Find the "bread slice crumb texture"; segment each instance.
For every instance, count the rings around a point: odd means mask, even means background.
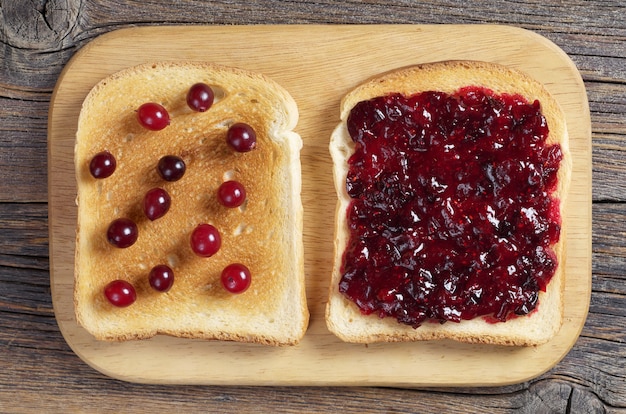
[[[98,339],[119,340],[150,337],[158,333],[188,337],[250,341],[277,345],[296,343],[304,333],[308,319],[304,290],[299,153],[302,145],[300,137],[293,131],[298,117],[296,104],[283,88],[263,76],[240,70],[207,64],[161,62],[127,69],[111,76],[96,86],[85,100],[79,120],[75,153],[79,214],[75,285],[75,307],[78,321]],[[219,230],[222,242],[220,250],[212,257],[200,258],[190,248],[190,233],[201,223],[210,223]],[[120,217],[128,217],[137,223],[139,235],[136,243],[128,248],[117,248],[108,243],[106,233],[109,222]],[[234,295],[224,290],[219,279],[222,269],[232,263],[243,263],[252,271],[251,287],[242,294]],[[137,122],[136,109],[145,102],[156,102],[168,109],[172,121],[161,131],[148,131]],[[227,128],[237,121],[252,125],[257,134],[257,148],[247,153],[236,152],[226,142]],[[103,294],[104,286],[114,278],[130,281],[137,291],[137,301],[126,308],[113,308]],[[141,207],[144,194],[153,187],[165,188],[171,198],[171,207],[164,216],[153,221],[146,219]],[[211,86],[217,96],[214,105],[206,112],[194,112],[186,104],[187,90],[198,81]],[[247,197],[243,205],[236,208],[222,207],[217,198],[218,187],[226,180],[236,180],[244,185]],[[104,150],[111,152],[117,160],[117,169],[110,178],[96,180],[89,174],[89,163],[94,154]],[[186,164],[186,172],[180,180],[169,183],[160,177],[156,168],[159,159],[166,155],[179,156]],[[175,283],[167,293],[157,292],[149,286],[147,274],[158,263],[173,267]]]
[[[563,114],[555,101],[541,85],[523,73],[503,66],[483,62],[455,61],[421,65],[397,70],[369,80],[346,95],[341,104],[341,122],[331,136],[330,150],[334,165],[335,185],[339,199],[336,218],[335,260],[326,315],[328,328],[344,341],[355,342],[404,341],[447,338],[467,342],[475,342],[508,345],[531,345],[546,342],[559,330],[562,318],[562,295],[564,259],[563,248],[566,223],[561,224],[562,229],[559,242],[552,246],[559,265],[545,292],[539,292],[539,306],[527,316],[519,317],[500,323],[480,318],[442,324],[426,322],[416,328],[400,324],[393,318],[379,318],[376,314],[366,315],[360,312],[356,305],[339,292],[338,286],[343,274],[343,259],[350,237],[346,215],[351,200],[346,187],[348,160],[355,151],[355,146],[348,132],[347,121],[350,112],[359,102],[382,96],[397,94],[409,96],[429,91],[441,92],[452,95],[462,88],[485,88],[497,94],[519,95],[529,102],[539,101],[549,128],[549,134],[546,145],[559,144],[563,155],[558,174],[558,184],[554,193],[557,210],[563,205],[569,183],[571,163]]]

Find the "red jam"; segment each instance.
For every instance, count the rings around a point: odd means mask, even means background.
[[[467,87],[452,95],[439,92],[427,92],[408,97],[396,94],[357,103],[348,118],[348,130],[356,146],[350,159],[346,185],[351,202],[347,215],[350,237],[343,261],[340,291],[357,304],[362,313],[396,318],[399,322],[416,327],[429,319],[443,323],[484,316],[491,320],[500,321],[531,312],[537,306],[539,290],[545,290],[558,265],[551,246],[559,240],[561,219],[558,200],[553,197],[562,153],[559,145],[546,145],[548,127],[537,100],[530,104],[521,96],[495,94],[485,88]]]

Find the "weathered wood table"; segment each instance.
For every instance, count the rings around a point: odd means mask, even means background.
[[[625,218],[626,184],[626,24],[623,18],[626,8],[618,1],[540,2],[386,2],[334,1],[312,2],[246,1],[210,2],[184,0],[173,3],[161,2],[52,0],[48,1],[0,0],[0,217],[0,412],[144,412],[148,411],[219,412],[341,412],[582,413],[626,412],[626,222]],[[423,382],[411,389],[397,386],[372,387],[351,378],[349,386],[338,386],[336,381],[316,381],[316,386],[205,385],[196,383],[165,384],[147,380],[145,384],[114,379],[89,366],[74,353],[63,336],[53,308],[51,274],[56,258],[49,253],[49,197],[56,190],[48,187],[49,165],[48,154],[49,111],[53,90],[65,66],[78,51],[100,35],[127,27],[175,25],[188,26],[307,24],[349,25],[353,24],[497,24],[526,29],[546,38],[563,50],[575,64],[584,82],[591,114],[592,146],[592,289],[588,316],[577,341],[567,355],[547,372],[521,382],[476,387],[466,382],[459,387],[437,381],[437,387]],[[314,153],[316,162],[324,164],[324,152]],[[157,38],[151,43],[168,42],[168,38]]]

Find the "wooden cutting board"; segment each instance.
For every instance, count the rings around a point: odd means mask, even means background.
[[[546,39],[531,32],[512,27],[483,25],[462,26],[384,25],[351,26],[259,26],[149,27],[124,29],[101,36],[82,48],[68,64],[59,79],[51,104],[49,118],[49,214],[52,299],[58,324],[70,347],[90,366],[112,377],[135,382],[158,383],[266,385],[374,385],[411,387],[420,386],[501,385],[525,381],[550,369],[570,350],[580,333],[588,311],[591,287],[591,139],[589,110],[584,86],[576,67],[563,51]],[[339,101],[345,93],[371,76],[403,66],[446,59],[466,59],[492,61],[521,69],[542,82],[561,104],[566,114],[574,165],[572,185],[564,216],[568,226],[564,325],[558,335],[546,345],[524,348],[461,344],[450,341],[414,343],[359,345],[342,343],[325,328],[324,311],[332,261],[335,199],[328,145],[330,133],[338,122]],[[301,155],[303,183],[305,266],[311,322],[307,333],[298,347],[274,348],[255,345],[180,339],[161,336],[149,340],[123,343],[96,342],[74,319],[72,296],[76,216],[73,147],[80,105],[89,91],[99,80],[120,69],[149,61],[182,59],[213,62],[264,73],[288,89],[299,105],[300,120],[296,130],[305,141]]]

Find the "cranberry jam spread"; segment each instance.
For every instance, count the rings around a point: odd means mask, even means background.
[[[350,236],[344,255],[339,290],[354,302],[363,313],[395,318],[400,322],[417,328],[425,321],[456,322],[481,316],[494,323],[531,312],[538,304],[538,292],[545,289],[557,269],[557,260],[551,246],[559,240],[561,225],[559,202],[554,196],[562,153],[560,145],[547,145],[548,127],[538,101],[530,103],[518,95],[498,95],[483,87],[465,87],[453,94],[426,92],[410,96],[394,94],[358,103],[350,112],[347,127],[356,149],[349,161],[346,187],[351,200],[347,214]]]

